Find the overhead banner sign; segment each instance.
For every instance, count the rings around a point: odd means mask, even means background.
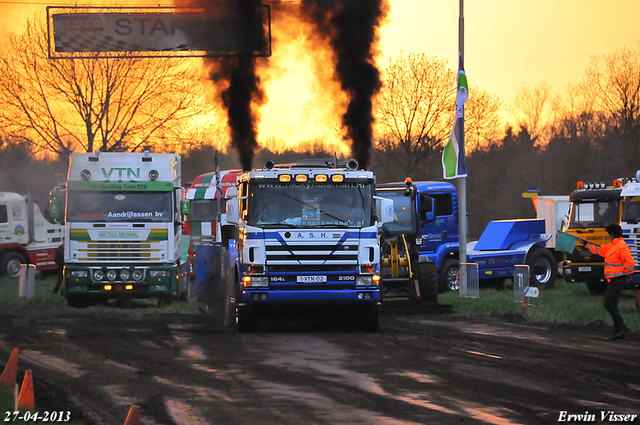
[[[213,57],[238,55],[271,56],[270,6],[263,5],[247,16],[236,14],[211,15],[202,10],[187,10],[171,8],[120,8],[115,13],[113,8],[87,7],[77,8],[73,7],[51,6],[47,7],[47,14],[49,30],[49,56],[53,58],[96,57],[95,53],[100,53],[100,57],[110,57],[109,54],[128,52],[137,57],[151,57],[164,56]]]

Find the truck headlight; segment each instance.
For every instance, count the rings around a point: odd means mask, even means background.
[[[150,270],[149,272],[149,276],[152,277],[167,277],[168,271],[164,270]]]
[[[357,276],[356,279],[356,286],[372,286],[374,285],[373,280],[373,276],[368,275],[370,276]]]
[[[108,280],[112,281],[116,279],[117,275],[116,271],[114,270],[108,270],[106,276]]]
[[[134,270],[132,274],[134,280],[137,281],[141,281],[143,277],[143,273],[142,270]]]
[[[250,282],[250,286],[255,287],[268,287],[268,278],[265,276],[251,276]]]
[[[93,277],[95,281],[100,281],[104,279],[104,272],[101,270],[95,270],[93,273]]]
[[[128,280],[130,277],[130,271],[125,269],[120,271],[120,279],[123,280]]]
[[[71,271],[70,276],[74,278],[85,278],[89,275],[88,274],[86,270],[73,270],[75,271]]]

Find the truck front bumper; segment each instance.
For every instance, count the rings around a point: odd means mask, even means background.
[[[364,287],[356,289],[326,290],[271,290],[267,288],[254,288],[250,289],[246,288],[241,291],[241,296],[239,306],[290,306],[311,305],[352,306],[380,305],[380,293],[378,287]]]
[[[565,281],[570,282],[604,281],[604,265],[584,264],[579,264],[564,262],[562,265],[562,274]]]

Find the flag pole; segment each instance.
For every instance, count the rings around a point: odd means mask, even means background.
[[[459,260],[461,265],[467,262],[467,253],[466,249],[467,239],[467,223],[466,200],[466,176],[460,177],[458,182],[459,208]],[[459,54],[463,64],[464,62],[464,27],[463,4],[463,0],[459,0]],[[460,266],[460,285],[467,287],[468,278],[467,273],[467,268]],[[464,147],[464,139],[461,141]]]

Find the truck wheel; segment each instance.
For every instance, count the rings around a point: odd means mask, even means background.
[[[0,273],[10,277],[15,278],[19,277],[21,264],[25,264],[26,262],[22,255],[16,252],[8,252],[2,257]]]
[[[361,316],[358,320],[358,325],[359,329],[363,332],[370,333],[374,333],[378,332],[379,326],[379,319],[380,311],[379,306],[375,306],[367,308],[361,312]]]
[[[457,276],[459,269],[459,260],[450,258],[444,261],[441,272],[439,286],[439,293],[443,293],[447,292],[451,290],[458,290]]]
[[[598,280],[594,280],[590,281],[587,281],[586,284],[589,291],[591,295],[600,295],[606,292],[606,283],[602,282]]]
[[[435,263],[431,262],[418,263],[418,280],[421,298],[424,301],[437,304],[438,300],[438,283]]]
[[[529,267],[530,271],[530,286],[534,286],[540,289],[552,289],[557,278],[557,264],[554,258],[550,251],[540,246],[533,246],[527,255],[526,263]]]
[[[237,312],[237,323],[238,331],[243,333],[254,332],[257,330],[257,319],[253,313],[244,309],[239,308]]]

